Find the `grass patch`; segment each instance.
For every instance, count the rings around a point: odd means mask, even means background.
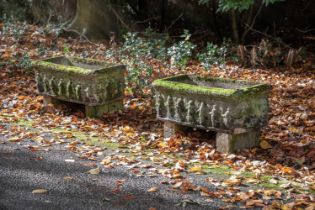
[[[284,189],[280,187],[280,184],[268,183],[265,182],[263,183],[258,184],[259,188],[260,187],[272,189],[279,190],[284,190]]]
[[[71,133],[74,137],[75,138],[81,141],[87,145],[90,146],[97,146],[102,148],[111,149],[117,149],[120,145],[117,143],[113,143],[103,139],[99,137],[91,137],[87,136],[84,132],[76,131],[71,131],[56,127],[57,128],[46,128],[49,129],[53,133],[63,133],[61,132],[67,133]],[[33,121],[30,121],[22,119],[18,121],[10,124],[26,127],[29,128],[33,128],[35,129],[33,125]]]
[[[209,173],[223,175],[228,175],[232,174],[232,170],[233,171],[230,167],[226,166],[212,165],[214,166],[203,165],[202,167],[202,171],[206,173]]]
[[[87,145],[90,146],[97,146],[102,148],[111,149],[115,149],[119,148],[120,145],[117,143],[108,142],[108,141],[100,139],[101,138],[92,137],[90,138],[88,137],[85,139],[78,138],[82,141]]]

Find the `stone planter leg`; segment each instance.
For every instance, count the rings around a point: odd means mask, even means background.
[[[170,121],[165,121],[164,124],[164,139],[168,139],[169,138],[177,132],[182,130],[182,126],[175,123],[169,122]]]
[[[117,100],[107,104],[108,108],[108,111],[109,113],[117,111],[122,110],[124,106],[123,101],[124,100],[120,99],[118,100]]]
[[[85,111],[86,117],[93,118],[100,118],[103,114],[104,113],[108,112],[108,105],[91,106],[87,106],[86,104],[85,109]]]
[[[232,153],[240,149],[251,148],[259,145],[259,132],[255,131],[249,131],[247,132],[234,134],[226,133],[221,133],[219,131],[216,135],[216,145],[217,151],[224,153]]]
[[[104,113],[108,113],[116,111],[123,109],[123,100],[118,100],[116,101],[102,105],[96,106],[85,106],[85,111],[86,117],[93,118],[101,118]]]
[[[43,103],[45,107],[50,104],[54,105],[58,105],[62,102],[61,101],[53,97],[44,95],[43,98]]]

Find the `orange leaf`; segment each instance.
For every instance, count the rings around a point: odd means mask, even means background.
[[[289,167],[282,167],[281,170],[283,173],[290,174],[294,174],[295,172],[295,170],[293,168]]]
[[[271,149],[272,148],[272,144],[271,146],[267,141],[264,140],[260,142],[260,147],[263,149]]]

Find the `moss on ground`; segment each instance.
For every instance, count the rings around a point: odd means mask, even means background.
[[[121,144],[115,143],[113,143],[107,140],[100,137],[89,137],[86,133],[78,131],[69,131],[62,128],[55,127],[57,128],[51,128],[52,133],[71,133],[74,137],[87,145],[92,146],[97,146],[102,148],[111,149],[117,149],[120,145]],[[24,120],[20,120],[16,122],[13,122],[12,124],[21,126],[29,128],[34,128],[33,122],[34,123],[35,122]]]
[[[228,175],[232,174],[233,170],[227,166],[222,166],[224,165],[220,166],[219,165],[211,166],[203,165],[202,167],[202,171],[206,173],[209,173],[221,175]]]
[[[119,148],[120,144],[116,143],[109,142],[108,140],[105,140],[99,137],[89,137],[83,134],[78,132],[74,132],[74,136],[83,142],[87,145],[90,146],[97,146],[102,148],[111,149],[115,149]]]

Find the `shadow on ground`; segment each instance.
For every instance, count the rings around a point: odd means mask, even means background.
[[[174,205],[183,199],[187,199],[195,195],[187,195],[177,191],[162,189],[155,193],[148,193],[147,191],[150,187],[159,186],[160,178],[137,177],[131,174],[131,172],[122,167],[118,167],[110,170],[105,169],[98,175],[91,175],[86,173],[95,162],[75,159],[74,163],[65,162],[65,159],[70,158],[75,155],[68,151],[56,150],[45,152],[34,152],[24,149],[20,150],[15,144],[2,144],[0,147],[0,209],[137,209],[137,210],[153,208],[160,209],[180,209],[182,208]],[[184,209],[218,209],[218,203],[214,203],[213,206],[193,205],[189,205]],[[49,190],[44,194],[33,194],[32,190],[41,188]],[[64,177],[71,177],[71,180],[65,180]],[[124,183],[120,185],[123,179]]]

